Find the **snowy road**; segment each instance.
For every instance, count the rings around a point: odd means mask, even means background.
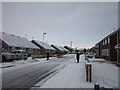
[[[62,65],[66,65],[69,61],[69,60],[73,58],[73,54],[71,57],[71,55],[63,58],[61,58],[50,60],[46,62],[42,63],[38,63],[31,65],[21,68],[19,68],[5,72],[2,73],[2,86],[3,90],[6,88],[13,88],[11,89],[15,88],[13,89],[18,90],[18,88],[22,88],[22,90],[23,90],[24,87],[24,90],[28,90],[29,89],[36,84],[42,80],[51,73],[49,73],[50,71],[54,69],[54,71],[56,67]]]

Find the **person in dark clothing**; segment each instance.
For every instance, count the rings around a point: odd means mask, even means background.
[[[49,60],[49,53],[47,53],[47,60]]]
[[[79,55],[78,50],[76,55],[77,63],[79,63]]]

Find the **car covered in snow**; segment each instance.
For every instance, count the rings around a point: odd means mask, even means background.
[[[86,56],[89,58],[91,58],[95,57],[95,53],[93,52],[89,52]]]
[[[16,59],[16,55],[12,53],[11,53],[6,50],[2,48],[0,50],[0,54],[2,57],[2,62],[11,61],[15,60]]]
[[[14,50],[13,52],[17,57],[18,60],[26,60],[28,57],[28,53],[24,50]]]

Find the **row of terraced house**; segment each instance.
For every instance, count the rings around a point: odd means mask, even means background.
[[[15,50],[22,50],[20,49],[25,50],[31,55],[34,55],[35,57],[35,55],[39,57],[45,55],[43,56],[47,55],[48,52],[50,55],[51,56],[69,53],[69,50],[61,46],[54,45],[50,45],[46,43],[41,41],[35,40],[30,41],[26,38],[11,34],[10,34],[3,32],[1,34],[0,41],[2,44],[2,48],[3,48],[8,51],[11,52]]]
[[[102,58],[106,60],[115,62],[119,64],[120,62],[120,28],[119,28],[104,38],[99,42],[95,45],[96,58]]]

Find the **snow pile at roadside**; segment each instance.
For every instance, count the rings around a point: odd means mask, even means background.
[[[32,57],[29,57],[25,60],[15,60],[11,62],[6,62],[0,63],[0,70],[1,68],[3,72],[5,72],[19,68],[27,67],[28,66],[36,64],[43,63],[47,62],[51,60],[58,60],[58,58],[56,57],[50,57],[49,60],[46,60],[46,58],[38,58],[32,59]]]
[[[46,60],[46,58],[36,58],[29,57],[28,56],[27,61],[35,62],[33,61],[39,61]]]
[[[47,62],[48,61],[47,58],[34,58],[34,59],[31,57],[29,57],[25,60],[15,60],[11,62],[6,62],[0,63],[0,68],[3,68],[15,66],[17,67],[19,66],[22,67],[20,66],[24,64],[27,65],[31,63],[35,63],[39,62],[40,63]],[[55,60],[59,58],[56,57],[49,57],[49,60]],[[63,56],[67,57],[69,55],[67,54]]]
[[[25,67],[36,64],[43,63],[47,62],[47,60],[36,61],[31,59],[27,60],[18,60],[20,61],[16,60],[12,62],[8,62],[0,63],[0,69],[2,69],[2,72],[6,72],[12,70]]]
[[[50,79],[44,84],[42,84],[44,85],[40,87],[43,88],[93,88],[93,83],[87,83],[85,77],[86,76],[85,73],[85,62],[84,57],[83,55],[80,59],[80,63],[76,63],[75,61],[77,60],[75,58],[73,59],[72,60],[67,67],[66,67],[61,71]]]
[[[11,63],[0,63],[0,68],[11,67],[15,65]]]
[[[15,66],[16,67],[20,67],[25,65],[29,65],[30,64],[39,62],[40,63],[46,62],[46,58],[42,59],[32,59],[32,57],[29,57],[25,60],[15,60],[11,62],[4,62],[0,63],[0,68],[5,68]]]

